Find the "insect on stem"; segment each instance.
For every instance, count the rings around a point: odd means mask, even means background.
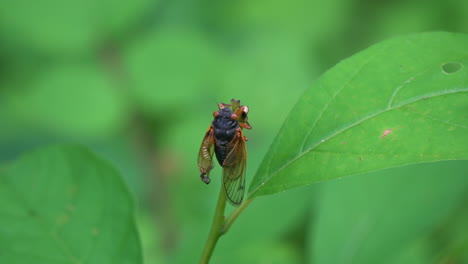
[[[210,181],[209,174],[214,166],[213,155],[215,155],[217,160],[223,171],[221,188],[210,232],[207,240],[199,263],[203,264],[208,262],[213,252],[215,246],[220,236],[226,232],[238,216],[251,201],[243,202],[242,204],[245,190],[245,179],[247,159],[247,151],[246,144],[247,138],[244,134],[243,129],[250,129],[252,128],[248,121],[248,116],[249,108],[240,104],[240,100],[231,99],[231,104],[226,104],[222,103],[218,104],[219,110],[214,112],[214,118],[207,130],[201,144],[197,160],[201,179],[207,185]],[[234,206],[239,206],[228,219],[224,220],[224,212],[227,201]]]

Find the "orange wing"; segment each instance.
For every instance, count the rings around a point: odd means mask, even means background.
[[[201,180],[207,184],[210,183],[209,173],[214,166],[213,158],[214,148],[214,131],[211,125],[207,131],[202,142],[199,152],[198,157],[198,166],[200,170],[200,174]]]
[[[225,160],[223,164],[223,184],[225,192],[229,202],[234,206],[238,206],[242,202],[244,194],[245,184],[245,179],[247,156],[247,151],[243,133],[240,128],[232,141],[228,144],[227,149],[227,155]]]

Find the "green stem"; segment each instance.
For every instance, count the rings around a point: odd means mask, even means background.
[[[201,258],[199,262],[201,264],[207,264],[213,252],[215,246],[219,238],[223,233],[224,214],[226,202],[226,197],[222,183],[221,188],[217,204],[216,209],[211,228],[208,238],[205,245]]]
[[[222,227],[221,234],[223,234],[227,232],[233,223],[237,218],[243,211],[253,200],[253,198],[251,199],[245,200],[240,206],[235,209],[225,221]]]

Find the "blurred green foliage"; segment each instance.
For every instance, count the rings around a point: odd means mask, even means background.
[[[373,44],[393,36],[413,32],[442,30],[468,33],[468,2],[456,0],[367,1],[349,0],[315,1],[238,1],[232,2],[199,0],[77,1],[47,0],[43,1],[5,0],[0,5],[0,157],[3,166],[26,150],[56,142],[73,142],[85,144],[109,159],[119,168],[139,201],[139,228],[143,242],[145,263],[193,263],[198,259],[208,232],[218,191],[220,168],[213,170],[213,182],[207,187],[199,181],[196,157],[203,134],[210,122],[217,103],[237,98],[250,107],[249,120],[254,129],[247,132],[249,153],[247,183],[251,179],[282,123],[299,96],[323,72],[341,60]],[[377,213],[394,214],[402,223],[389,234],[383,225],[379,237],[372,237],[379,252],[372,251],[391,263],[462,263],[467,261],[467,240],[466,189],[457,191],[461,199],[443,198],[437,206],[445,210],[433,212],[416,195],[435,188],[439,196],[452,195],[450,186],[465,187],[467,172],[468,164],[461,162],[454,166],[450,163],[424,165],[387,171],[378,176],[358,176],[326,184],[319,184],[255,200],[218,244],[212,263],[324,263],[338,251],[347,254],[355,253],[361,263],[375,263],[376,255],[366,255],[368,235],[361,232]],[[381,188],[377,179],[391,178],[393,174],[406,175],[389,180],[394,188],[384,192],[372,191],[371,205],[363,195],[354,203],[340,203],[341,199]],[[394,200],[400,185],[407,185],[405,195],[414,207],[422,206],[421,215],[411,219],[404,218],[408,209],[397,207],[402,200]],[[343,249],[341,239],[350,234],[360,242]],[[391,241],[401,241],[406,233],[405,243],[395,252]],[[345,181],[351,186],[369,185],[364,189],[346,190]],[[419,222],[425,227],[416,232],[409,226]],[[346,210],[356,215],[340,216]],[[429,220],[424,213],[437,214]],[[434,181],[417,181],[426,176]],[[432,182],[444,179],[444,186]],[[344,224],[338,217],[349,218]],[[346,227],[346,233],[337,232]],[[350,262],[343,258],[340,263]]]

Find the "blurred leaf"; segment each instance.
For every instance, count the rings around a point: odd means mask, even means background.
[[[157,222],[153,219],[145,212],[140,212],[137,217],[138,225],[138,229],[140,230],[141,238],[141,242],[143,250],[143,263],[153,264],[162,263],[167,263],[163,259],[163,252],[161,242],[161,237],[160,230],[158,230],[159,225],[154,224]]]
[[[317,0],[269,1],[265,0],[252,0],[248,1],[223,2],[211,1],[201,1],[209,5],[204,14],[204,19],[208,20],[210,27],[218,30],[223,33],[218,33],[226,36],[226,31],[236,34],[250,34],[255,37],[259,34],[276,34],[278,40],[284,40],[287,36],[279,37],[279,35],[286,34],[290,37],[299,38],[303,41],[308,38],[317,39],[336,31],[339,26],[344,22],[349,12],[352,1],[340,0],[323,1]],[[232,41],[239,41],[237,38]]]
[[[153,0],[120,1],[102,0],[86,0],[82,1],[70,0],[44,0],[40,1],[10,0],[4,0],[0,6],[0,32],[5,36],[9,37],[4,39],[15,48],[22,47],[32,50],[54,54],[73,53],[78,54],[89,53],[94,50],[102,43],[115,36],[117,32],[124,30],[130,25],[134,23],[138,16],[142,16],[153,5]]]
[[[90,263],[142,263],[139,240],[135,225],[132,200],[125,184],[112,166],[81,147],[71,146],[62,146],[44,149],[26,155],[0,174],[0,262],[13,264],[34,263]]]
[[[285,36],[281,38],[273,35],[260,35],[243,50],[227,58],[227,68],[224,73],[221,87],[224,89],[218,89],[212,93],[226,102],[234,97],[250,108],[250,119],[255,129],[264,129],[269,133],[276,132],[294,104],[307,86],[317,75],[315,69],[312,69],[305,58],[308,54],[307,47],[299,40]],[[278,109],[272,119],[272,113],[266,109]]]
[[[168,107],[178,108],[191,105],[195,106],[194,101],[212,88],[217,79],[219,56],[216,49],[204,35],[196,31],[189,31],[173,28],[165,28],[138,41],[127,51],[126,63],[134,88],[134,96],[144,109],[152,111],[168,111]],[[215,107],[217,102],[214,102]]]
[[[456,32],[467,32],[466,16],[468,15],[468,5],[466,1],[450,0],[445,1],[433,0],[427,0],[422,5],[420,1],[405,1],[399,2],[397,1],[385,3],[388,5],[382,8],[379,4],[373,15],[375,18],[372,23],[368,23],[369,27],[372,32],[370,35],[379,39],[386,38],[400,34],[405,34],[415,32],[421,32],[431,30],[444,30]]]
[[[468,161],[451,161],[437,163],[412,165],[404,168],[396,168],[325,183],[319,197],[318,218],[313,220],[309,235],[309,255],[312,263],[428,263],[431,251],[428,244],[423,241],[444,219],[460,206],[468,190],[468,181],[465,176],[468,169]]]
[[[125,109],[123,98],[118,92],[118,88],[113,86],[110,80],[106,78],[105,72],[94,65],[83,66],[65,65],[60,65],[45,70],[35,78],[19,85],[10,87],[11,89],[5,94],[8,99],[4,107],[13,119],[20,120],[29,125],[33,124],[50,131],[75,135],[98,136],[107,135],[122,126]]]
[[[426,264],[431,263],[430,253],[430,249],[428,243],[426,239],[421,239],[412,243],[408,243],[408,245],[404,245],[402,249],[396,252],[394,252],[394,256],[387,260],[382,263],[393,263],[398,264],[402,263],[421,264]]]
[[[461,204],[458,209],[443,222],[428,239],[431,244],[432,253],[435,263],[468,263],[468,206],[467,208],[468,200],[468,191],[465,195],[465,200],[461,202]]]
[[[279,192],[291,188],[329,179],[415,163],[468,158],[468,139],[466,132],[468,121],[465,114],[468,108],[468,73],[466,69],[468,52],[465,48],[468,44],[468,39],[466,35],[448,33],[426,33],[396,38],[374,46],[342,62],[323,75],[319,81],[301,97],[274,142],[253,180],[249,191],[251,197]],[[456,70],[450,70],[448,66],[454,66]]]
[[[377,10],[379,12],[377,20],[369,26],[376,32],[373,35],[380,39],[383,39],[400,34],[406,34],[414,32],[421,32],[430,30],[437,24],[436,21],[442,17],[441,11],[443,6],[448,4],[435,0],[437,1],[427,1],[432,3],[426,5],[422,5],[416,1],[411,1],[393,4],[388,7]],[[455,15],[450,18],[457,18]],[[394,18],[398,16],[398,20]]]

